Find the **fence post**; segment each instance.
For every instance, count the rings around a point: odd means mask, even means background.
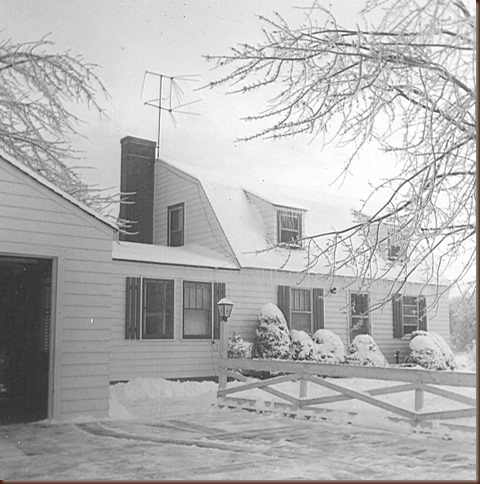
[[[307,396],[307,387],[308,381],[305,377],[304,374],[300,380],[300,395],[299,393],[300,398],[306,398]]]
[[[220,322],[220,337],[219,360],[219,390],[227,388],[227,370],[226,365],[227,351],[228,345],[226,323],[227,325],[226,319],[222,318]]]
[[[423,409],[424,405],[424,392],[421,386],[415,389],[415,411],[419,411]]]

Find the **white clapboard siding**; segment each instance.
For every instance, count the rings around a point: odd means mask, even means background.
[[[265,233],[268,243],[273,244],[277,242],[277,210],[272,204],[253,194],[249,192],[246,192],[246,196],[250,203],[253,203],[258,210],[262,218],[264,225],[265,229]]]
[[[4,160],[0,159],[0,254],[50,258],[56,261],[57,274],[54,282],[56,306],[52,308],[53,317],[51,350],[54,356],[49,407],[49,416],[59,420],[86,414],[101,418],[108,414],[109,349],[110,332],[111,262],[113,228],[94,217],[40,182]]]
[[[349,315],[346,309],[349,293],[346,288],[349,281],[339,281],[336,294],[330,294],[324,277],[317,275],[307,275],[279,271],[250,269],[232,270],[174,266],[122,261],[114,261],[114,274],[112,292],[112,349],[110,365],[111,371],[110,378],[114,381],[143,377],[181,378],[186,377],[209,377],[218,375],[218,344],[207,340],[182,340],[182,281],[225,282],[227,297],[234,302],[233,313],[227,324],[227,334],[231,336],[235,330],[247,341],[254,341],[258,314],[262,306],[267,303],[277,304],[278,285],[307,288],[323,288],[325,295],[325,328],[331,330],[340,336],[347,347],[348,342]],[[175,280],[175,300],[174,340],[125,340],[126,276],[144,277]],[[393,339],[393,316],[391,308],[388,304],[383,310],[375,311],[371,316],[374,338],[390,361],[394,362],[395,351],[400,349],[405,354],[409,342]],[[429,323],[429,328],[434,329],[444,335],[448,328],[448,309],[443,302],[437,314]],[[380,285],[374,298],[379,297],[383,289]],[[411,291],[420,291],[415,286]]]
[[[162,162],[157,162],[155,170],[154,234],[154,244],[167,245],[167,221],[168,207],[180,203],[185,203],[184,222],[185,231],[184,236],[185,244],[196,244],[207,247],[220,253],[232,257],[233,253],[207,198],[200,182],[196,179]]]

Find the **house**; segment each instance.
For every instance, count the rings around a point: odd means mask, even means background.
[[[312,263],[305,272],[309,253],[297,239],[351,222],[350,202],[334,196],[324,200],[259,182],[243,187],[186,170],[155,157],[155,142],[127,136],[121,140],[121,189],[134,203],[121,205],[120,218],[133,221],[129,233],[118,233],[116,226],[5,154],[0,157],[0,423],[46,419],[65,420],[87,415],[98,418],[109,415],[109,384],[138,377],[189,378],[218,377],[220,323],[216,303],[225,296],[234,302],[234,310],[227,324],[227,333],[239,332],[245,340],[254,341],[258,312],[263,305],[272,301],[281,308],[291,328],[302,329],[310,333],[321,327],[333,330],[347,345],[357,333],[369,332],[392,363],[398,350],[404,358],[408,349],[407,335],[416,329],[427,328],[449,338],[448,304],[447,295],[434,302],[438,287],[418,280],[403,287],[393,303],[366,314],[366,310],[392,289],[392,280],[378,280],[368,293],[359,293],[356,278],[346,270],[332,278],[326,265]],[[385,248],[385,261],[397,250]]]
[[[42,178],[37,173],[5,155],[0,156],[0,423],[43,419],[48,417],[60,420],[87,414],[100,418],[108,414],[109,350],[111,319],[111,288],[112,240],[116,231],[116,226]]]
[[[134,204],[123,206],[121,217],[135,222],[131,235],[123,234],[113,247],[111,381],[124,381],[135,377],[198,378],[216,376],[217,368],[219,325],[216,302],[225,295],[236,304],[228,323],[228,333],[239,332],[245,340],[254,340],[258,312],[265,303],[272,302],[279,306],[291,327],[312,333],[318,328],[327,328],[339,335],[347,345],[356,334],[369,332],[390,362],[395,362],[395,352],[403,359],[408,352],[408,334],[417,329],[430,329],[449,339],[448,303],[446,294],[433,304],[438,292],[437,285],[425,285],[421,277],[402,288],[394,302],[369,313],[365,312],[392,289],[392,280],[378,280],[367,293],[360,293],[357,281],[347,269],[331,278],[328,266],[312,263],[306,272],[309,252],[291,241],[353,223],[350,202],[338,197],[321,200],[293,194],[291,190],[279,190],[263,182],[252,188],[211,180],[208,175],[199,176],[163,160],[155,160],[155,143],[128,136],[122,140],[122,191],[141,194]],[[397,248],[387,246],[385,250],[385,262],[392,258]]]

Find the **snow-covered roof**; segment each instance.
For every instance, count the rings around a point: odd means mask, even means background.
[[[89,207],[77,199],[67,193],[47,180],[35,171],[6,154],[0,151],[0,158],[22,172],[26,175],[69,202],[79,208],[86,213],[112,228],[118,231],[118,226],[113,221],[109,220],[93,209]]]
[[[187,245],[179,247],[175,247],[120,241],[113,241],[113,259],[126,261],[155,263],[171,265],[202,267],[221,269],[239,269],[238,265],[233,261],[210,249],[199,245]]]
[[[277,207],[287,207],[302,210],[304,214],[304,237],[329,233],[347,228],[358,222],[354,217],[354,211],[361,209],[362,204],[360,200],[319,189],[290,185],[283,185],[267,180],[249,178],[240,182],[227,179],[229,173],[217,174],[215,179],[213,174],[199,167],[185,166],[176,162],[172,163],[162,160],[167,165],[195,179],[201,184],[240,266],[246,268],[303,272],[308,265],[310,274],[329,274],[331,269],[323,256],[312,265],[311,257],[315,251],[277,247],[267,239],[264,220],[257,205],[248,197],[248,193],[272,205],[272,217]],[[379,257],[377,263],[381,274],[388,268],[385,278],[393,280],[398,276],[400,268]],[[425,282],[423,269],[418,267],[408,276],[411,282]],[[356,276],[352,268],[346,266],[336,271],[336,275],[349,277]],[[316,243],[322,245],[327,242],[327,237],[316,239]]]

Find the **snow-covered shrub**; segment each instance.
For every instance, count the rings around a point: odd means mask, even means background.
[[[289,330],[285,318],[279,308],[271,302],[263,306],[258,316],[258,321],[256,329],[256,335],[252,350],[252,358],[279,359],[291,359],[291,340]]]
[[[420,330],[412,333],[412,339],[410,340],[409,347],[410,352],[405,359],[405,363],[411,365],[418,365],[426,369],[439,370],[445,370],[449,368],[453,369],[455,364],[455,359],[450,349],[444,340],[440,336],[435,333]],[[444,353],[446,353],[447,359]]]
[[[429,331],[428,334],[437,342],[444,357],[447,368],[454,370],[457,366],[455,356],[449,345],[446,342],[438,333]]]
[[[252,349],[253,343],[244,341],[241,335],[234,331],[233,337],[228,339],[228,358],[252,358]]]
[[[292,358],[295,360],[312,360],[316,359],[314,343],[312,339],[305,331],[299,330],[291,330],[290,334],[292,343]]]
[[[349,353],[346,357],[346,363],[353,365],[360,365],[382,367],[388,366],[388,363],[385,357],[379,349],[373,338],[369,335],[357,335],[354,339],[349,348]]]
[[[315,346],[316,360],[322,363],[338,364],[345,362],[345,350],[344,345],[340,337],[331,331],[326,329],[318,329],[312,337]]]

